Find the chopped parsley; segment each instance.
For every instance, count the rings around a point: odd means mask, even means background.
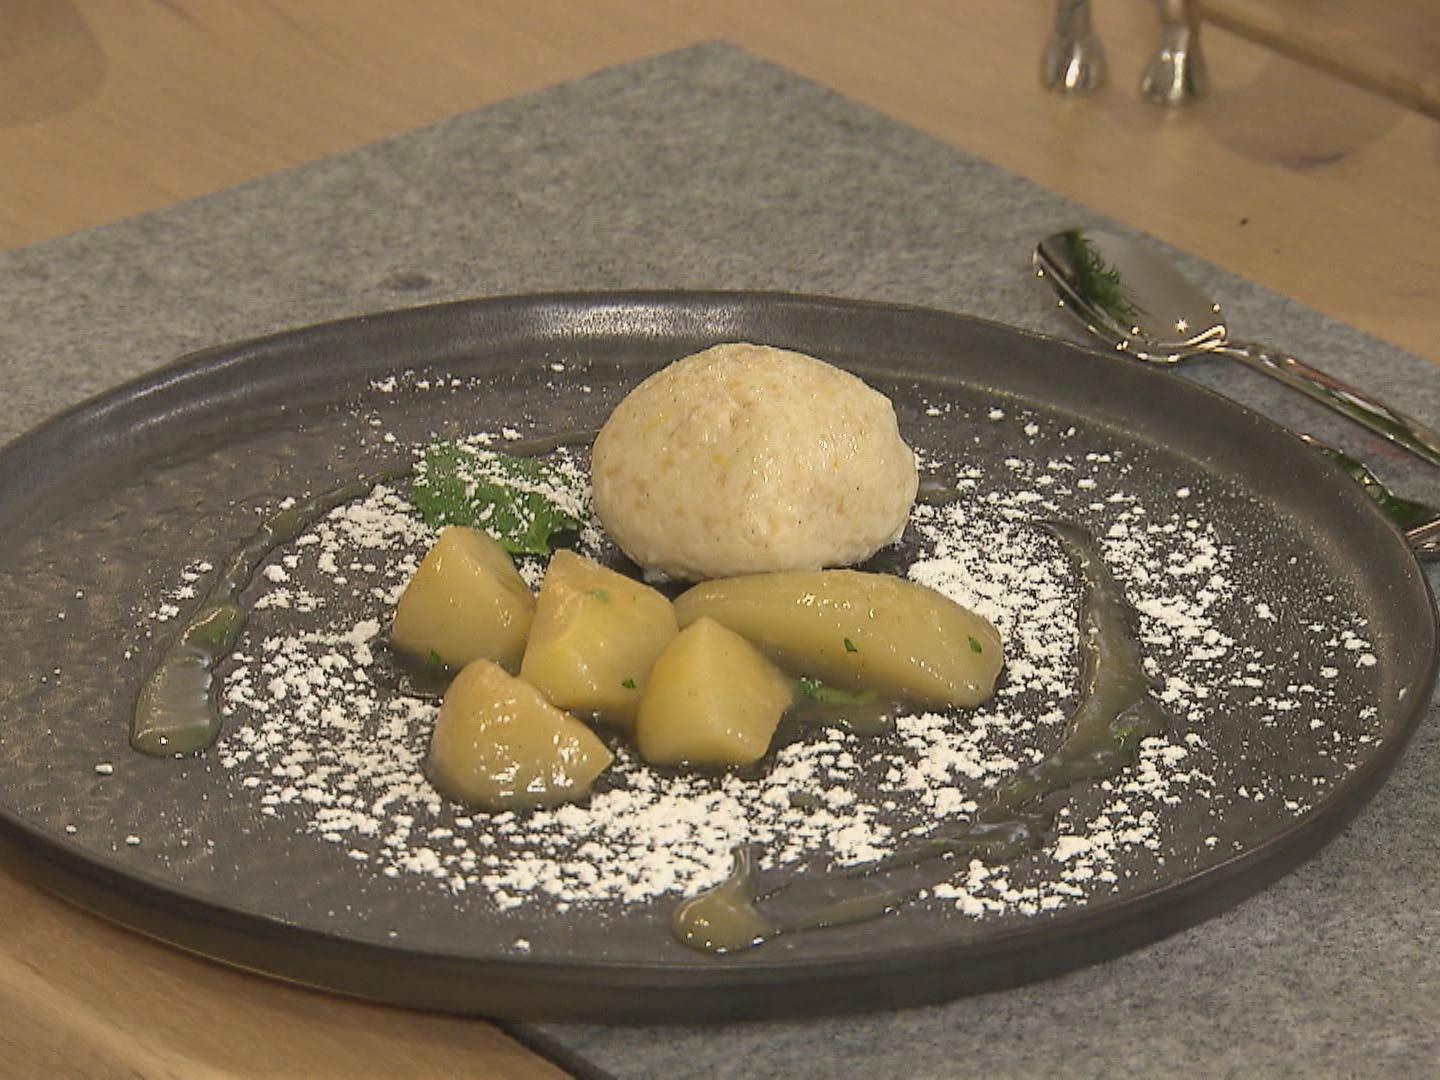
[[[983,653],[983,645],[972,635],[967,635],[967,639],[969,644],[970,650],[974,653],[979,654]]]
[[[812,678],[803,677],[797,680],[797,690],[800,696],[810,701],[825,705],[842,706],[865,704],[875,700],[876,694],[872,691],[851,691],[838,688]]]
[[[844,648],[847,653],[858,653],[859,650],[850,638],[847,637],[843,639]]]
[[[431,526],[460,525],[480,529],[490,534],[510,554],[549,554],[555,534],[580,531],[588,515],[588,493],[585,482],[545,458],[514,456],[449,441],[431,445],[416,466],[412,498],[423,519]]]
[[[627,678],[621,681],[621,686],[626,689],[632,690],[636,689],[636,681],[632,678]]]
[[[224,605],[213,608],[199,617],[187,630],[187,638],[192,643],[206,645],[216,649],[223,647],[237,626],[239,618],[239,611],[231,605]]]
[[[427,665],[434,668],[443,668],[447,666],[437,650],[431,649],[427,657]]]
[[[1072,271],[1080,293],[1096,305],[1102,313],[1129,327],[1146,313],[1138,304],[1133,292],[1125,282],[1119,269],[1109,264],[1090,238],[1079,230],[1072,230],[1064,234],[1072,265]]]

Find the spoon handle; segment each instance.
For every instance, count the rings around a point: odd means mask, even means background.
[[[1213,347],[1210,351],[1236,359],[1254,370],[1272,377],[1342,414],[1369,430],[1434,465],[1440,466],[1440,434],[1415,419],[1388,406],[1362,391],[1287,354],[1267,349],[1259,345],[1233,342]]]
[[[1407,541],[1417,557],[1425,561],[1440,560],[1440,517],[1436,517],[1405,531]]]
[[[1440,510],[1426,504],[1396,495],[1367,467],[1359,461],[1306,433],[1301,433],[1299,438],[1318,452],[1336,463],[1365,491],[1382,511],[1404,534],[1408,543],[1419,559],[1430,561],[1440,559]]]

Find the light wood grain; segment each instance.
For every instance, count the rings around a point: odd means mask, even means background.
[[[1435,199],[1440,128],[1434,120],[1209,26],[1204,37],[1215,92],[1198,106],[1172,113],[1141,103],[1133,89],[1156,40],[1151,7],[1136,0],[1096,0],[1096,23],[1111,55],[1112,84],[1091,99],[1071,100],[1039,91],[1036,60],[1051,18],[1050,4],[1003,0],[916,0],[900,6],[876,0],[734,0],[726,5],[635,0],[495,2],[428,0],[420,17],[400,17],[391,5],[340,0],[254,0],[241,6],[214,0],[8,0],[22,22],[45,26],[45,46],[5,45],[25,61],[0,66],[0,95],[13,113],[35,116],[0,128],[0,247],[19,246],[169,204],[630,59],[717,37],[735,41],[906,122],[1402,346],[1440,361],[1440,315],[1427,299],[1440,293],[1440,208]],[[69,65],[66,80],[47,81],[32,53]],[[89,93],[75,101],[86,64],[99,69]]]
[[[1201,0],[1205,19],[1238,35],[1435,118],[1440,118],[1440,20],[1433,0],[1384,0],[1360,5],[1352,0]]]
[[[1036,68],[1054,6],[1041,0],[729,0],[725,5],[691,0],[421,0],[413,5],[350,0],[0,0],[0,251],[32,244],[194,197],[629,60],[716,38],[729,39],[908,124],[1375,334],[1440,362],[1440,123],[1211,25],[1203,38],[1215,91],[1200,105],[1172,114],[1141,103],[1134,89],[1156,40],[1151,6],[1136,0],[1096,0],[1096,23],[1111,57],[1112,83],[1093,98],[1069,99],[1040,91]],[[71,910],[0,871],[0,1071],[16,1075],[558,1076],[558,1072],[483,1023],[397,1012],[281,986],[186,957]],[[1353,13],[1372,10],[1360,0],[1345,0]]]
[[[565,1076],[486,1023],[374,1006],[287,986],[184,955],[59,903],[9,872],[0,873],[0,1075],[174,1078],[178,1080],[240,1076],[342,1078],[421,1076],[511,1079]]]

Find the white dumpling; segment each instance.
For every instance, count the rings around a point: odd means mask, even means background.
[[[595,440],[592,469],[596,510],[606,529],[628,556],[649,571],[684,580],[782,570],[811,570],[858,563],[900,537],[914,501],[918,480],[914,454],[901,438],[891,401],[852,374],[804,354],[760,345],[721,344],[677,361],[641,382],[616,408]]]

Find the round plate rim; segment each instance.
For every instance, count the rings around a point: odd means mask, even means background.
[[[1257,845],[1190,877],[1098,909],[1071,911],[1058,933],[1049,921],[1033,923],[986,940],[884,950],[843,959],[824,958],[719,967],[701,957],[688,966],[599,960],[579,964],[521,957],[486,959],[330,935],[198,899],[156,873],[118,870],[76,852],[0,802],[0,846],[60,897],[133,929],[200,955],[297,983],[397,1004],[536,1019],[683,1020],[807,1014],[878,1007],[842,996],[822,1011],[777,997],[809,984],[870,977],[885,979],[892,1004],[916,1004],[949,996],[913,974],[918,966],[937,967],[948,951],[1001,953],[1018,942],[1033,953],[1085,929],[1113,938],[1092,958],[1017,972],[1019,977],[967,989],[987,989],[1029,981],[1129,950],[1224,911],[1304,861],[1351,819],[1384,780],[1425,713],[1440,665],[1440,626],[1427,579],[1396,530],[1371,506],[1373,516],[1394,534],[1391,556],[1398,556],[1430,615],[1424,629],[1431,655],[1418,692],[1399,708],[1394,738],[1345,777],[1319,807]],[[124,410],[143,406],[158,394],[177,392],[271,352],[347,335],[401,330],[415,323],[510,310],[701,308],[796,305],[951,320],[1097,360],[1175,385],[1175,376],[1043,334],[964,314],[914,305],[783,292],[664,290],[540,293],[461,300],[326,321],[199,350],[58,413],[0,448],[0,475],[22,464],[35,444],[54,441]],[[460,966],[483,978],[584,982],[593,992],[553,1009],[537,1008],[534,991],[515,996],[515,1010],[489,991],[472,1000],[391,987],[384,976],[369,985],[346,974],[351,967],[309,963],[292,971],[285,954],[298,947],[301,951],[339,947],[391,964],[408,961],[426,968]],[[207,945],[203,933],[170,935],[132,910],[152,907],[156,914],[191,917],[221,925],[238,920],[276,950],[259,966]],[[1278,425],[1203,387],[1184,382],[1185,392],[1251,416],[1262,430],[1286,434]],[[595,1007],[613,989],[635,990],[637,977],[648,985],[636,1008]],[[1140,915],[1168,913],[1153,933],[1119,933]],[[726,998],[721,1009],[708,1007],[718,987]],[[108,908],[103,901],[107,892],[126,901]],[[1356,487],[1355,507],[1371,505]]]

